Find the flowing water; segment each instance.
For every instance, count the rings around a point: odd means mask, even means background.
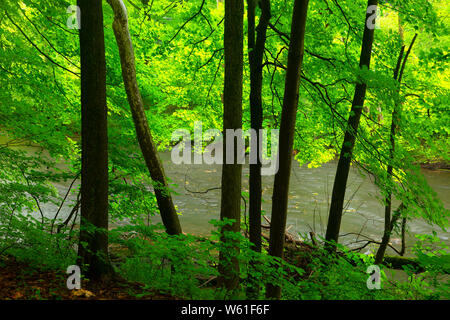
[[[174,190],[178,193],[174,196],[175,203],[182,214],[180,218],[184,231],[199,234],[205,234],[212,228],[208,221],[212,219],[218,219],[220,212],[220,191],[221,165],[176,165],[171,162],[169,153],[164,153],[160,155],[167,175],[176,186]],[[290,181],[289,194],[287,227],[291,234],[303,236],[311,231],[319,235],[325,235],[329,204],[337,162],[330,162],[318,168],[299,167],[298,163],[294,160],[292,166],[292,172]],[[369,177],[362,176],[356,168],[352,168],[346,193],[346,207],[341,226],[341,242],[348,244],[363,240],[364,236],[380,241],[383,232],[384,224],[384,206],[380,203],[381,194]],[[422,170],[428,182],[444,203],[446,208],[450,209],[450,172],[442,170],[434,171]],[[415,219],[408,222],[407,245],[411,245],[415,239],[413,234],[428,233],[435,229],[441,239],[450,244],[450,233],[432,227],[422,220]],[[272,205],[273,176],[264,176],[263,181],[263,202],[262,207],[269,219]],[[248,192],[249,166],[244,164],[243,171],[243,190]],[[398,235],[393,235],[390,242],[399,249],[401,240]],[[394,201],[394,208],[400,204]],[[247,205],[248,213],[248,199],[246,199]],[[243,203],[244,210],[246,203]]]
[[[198,234],[207,234],[212,230],[211,219],[219,219],[220,208],[221,165],[194,164],[190,165],[185,164],[177,165],[172,163],[169,151],[160,154],[168,178],[175,192],[173,196],[175,205],[181,214],[180,219],[184,232]],[[291,234],[301,237],[313,230],[317,235],[323,236],[326,228],[328,209],[337,162],[329,162],[318,168],[299,167],[298,163],[293,161],[289,192],[288,214],[287,227]],[[370,177],[363,177],[356,168],[352,168],[346,194],[346,205],[341,227],[341,235],[340,242],[357,246],[364,244],[363,240],[367,237],[376,240],[380,240],[383,232],[384,220],[384,208],[380,201],[380,194]],[[450,171],[441,170],[435,171],[423,170],[424,176],[443,202],[446,208],[450,209]],[[430,233],[435,230],[440,238],[450,245],[450,233],[436,227],[432,227],[422,220],[415,219],[408,222],[407,246],[411,247],[415,234],[424,233]],[[263,201],[262,208],[268,218],[270,218],[273,183],[273,176],[263,176]],[[57,210],[56,206],[44,203],[41,207],[47,216],[51,218]],[[243,190],[248,192],[248,183],[249,169],[248,164],[243,166]],[[62,197],[67,191],[70,182],[54,184]],[[59,218],[64,219],[70,211],[69,200],[59,214]],[[391,244],[399,249],[400,245],[400,236],[393,234]],[[248,212],[248,197],[242,207]],[[151,222],[160,222],[159,217],[153,217]],[[27,147],[27,151],[34,151],[35,147]],[[399,204],[394,201],[393,209]],[[388,249],[388,255],[393,252]],[[75,200],[71,195],[70,200]]]

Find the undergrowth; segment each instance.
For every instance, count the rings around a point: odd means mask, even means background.
[[[269,256],[267,252],[257,253],[251,250],[249,241],[241,233],[229,233],[225,236],[239,245],[239,253],[234,248],[226,247],[220,240],[220,230],[225,222],[211,221],[217,229],[208,237],[189,235],[170,236],[163,231],[161,225],[149,225],[140,224],[121,226],[110,231],[110,258],[118,274],[128,281],[142,283],[148,291],[156,291],[185,299],[247,299],[247,290],[249,286],[256,286],[260,288],[258,299],[265,299],[265,286],[269,283],[283,287],[281,299],[321,300],[424,299],[449,299],[449,281],[441,280],[449,270],[448,255],[444,249],[431,250],[427,242],[436,242],[433,237],[425,237],[415,245],[416,254],[419,261],[426,271],[421,273],[407,268],[408,281],[395,281],[386,277],[385,269],[381,268],[381,289],[369,290],[367,284],[369,276],[366,269],[374,263],[374,257],[353,252],[342,246],[337,247],[339,254],[331,255],[323,249],[310,244],[300,247],[286,247],[285,261]],[[75,237],[68,231],[51,235],[40,222],[29,218],[18,217],[11,220],[9,224],[0,226],[0,253],[10,255],[34,265],[50,269],[64,270],[77,261]],[[233,291],[223,290],[217,283],[218,273],[219,251],[224,251],[226,256],[237,258],[239,262],[240,287]],[[149,292],[142,292],[143,297]]]

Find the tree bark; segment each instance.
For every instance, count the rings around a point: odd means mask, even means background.
[[[122,0],[107,0],[114,12],[114,17],[113,28],[119,50],[121,63],[122,73],[128,100],[131,110],[134,123],[139,144],[153,183],[155,194],[162,219],[164,225],[168,234],[172,235],[181,234],[182,230],[170,193],[164,170],[162,165],[149,128],[147,118],[144,109],[143,101],[137,83],[135,65],[135,58],[131,38],[128,27],[127,10]]]
[[[402,218],[401,231],[401,241],[402,245],[401,246],[400,255],[402,256],[405,254],[406,250],[406,228],[407,218],[405,217]]]
[[[255,39],[255,18],[256,0],[248,0],[248,50],[250,69],[250,107],[251,127],[256,133],[256,143],[252,143],[252,149],[254,145],[257,149],[250,152],[256,156],[256,164],[250,164],[249,191],[249,238],[252,248],[256,252],[261,252],[261,209],[262,187],[260,152],[260,138],[259,133],[262,128],[263,117],[262,94],[263,68],[263,58],[265,47],[267,29],[271,16],[270,0],[262,0],[258,3],[261,9],[261,15],[258,26],[256,29],[256,42]],[[247,294],[252,297],[257,297],[259,290],[257,281],[250,281],[251,286]]]
[[[81,27],[79,34],[80,42],[81,76],[81,120],[82,128],[81,132],[82,150],[81,193],[81,207],[80,244],[78,250],[79,258],[78,263],[82,266],[85,276],[92,280],[99,280],[114,273],[108,257],[108,151],[107,122],[106,87],[106,69],[103,24],[102,0],[78,0],[78,5],[82,12]]]
[[[287,213],[288,197],[294,135],[295,126],[299,95],[299,89],[301,69],[303,60],[304,50],[305,27],[307,18],[308,0],[295,0],[293,12],[287,70],[286,72],[284,96],[280,127],[280,137],[283,137],[279,143],[279,169],[275,176],[272,203],[272,213],[270,235],[269,254],[273,256],[282,258],[284,245]],[[281,287],[268,284],[266,294],[267,297],[280,299],[281,295]]]
[[[352,156],[361,115],[365,99],[367,85],[362,81],[356,85],[350,113],[341,150],[333,188],[326,234],[327,247],[333,251],[336,245],[329,245],[330,242],[338,243],[338,240],[346,189]],[[374,38],[374,28],[368,25],[373,13],[369,11],[369,7],[373,6],[377,7],[379,1],[375,0],[369,0],[367,7],[362,45],[359,65],[361,69],[364,67],[370,68],[370,64],[372,49]]]
[[[388,224],[385,228],[383,237],[380,245],[377,251],[375,260],[375,264],[380,264],[383,262],[383,258],[385,254],[387,247],[389,243],[390,237],[391,234],[395,224],[405,208],[404,204],[402,203],[394,212],[392,219],[389,217]]]
[[[231,245],[234,254],[226,250],[221,250],[219,260],[219,284],[230,290],[237,288],[239,283],[239,265],[235,256],[239,251],[237,244],[230,244],[226,237],[227,232],[240,232],[240,226],[241,182],[242,169],[242,165],[238,163],[236,143],[234,143],[233,157],[235,161],[231,164],[227,163],[227,156],[228,154],[227,145],[228,136],[227,129],[242,129],[242,96],[243,74],[243,19],[244,5],[243,0],[225,0],[225,19],[224,42],[225,72],[223,101],[224,105],[223,126],[224,133],[221,199],[221,220],[228,219],[235,220],[231,225],[227,225],[222,228],[222,241],[226,246]]]

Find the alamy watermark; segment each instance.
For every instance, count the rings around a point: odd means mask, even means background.
[[[66,24],[69,29],[80,29],[81,27],[81,11],[79,7],[75,5],[70,5],[67,9],[67,13],[72,15],[67,19],[67,23]]]
[[[217,129],[209,129],[204,132],[201,120],[194,123],[194,134],[193,139],[190,131],[186,129],[177,129],[172,134],[172,142],[180,142],[171,150],[171,159],[174,164],[225,164],[241,164],[245,164],[246,158],[246,138],[249,138],[249,155],[248,159],[250,164],[257,164],[258,158],[262,165],[261,175],[273,175],[277,173],[278,169],[278,153],[279,129],[274,129],[270,130],[270,155],[269,157],[268,140],[269,140],[268,131],[260,128],[259,132],[253,129],[243,131],[242,129],[226,129],[225,134],[225,141],[224,140],[222,132]],[[203,140],[209,141],[213,139],[203,150]],[[224,146],[225,142],[225,159],[223,154]]]
[[[367,268],[366,273],[370,274],[370,275],[366,282],[368,290],[379,289],[381,289],[381,271],[378,265],[372,265]]]
[[[389,13],[388,12],[381,14],[381,8],[377,5],[370,5],[367,9],[367,14],[371,15],[367,18],[366,24],[368,29],[381,29],[379,17],[384,16],[386,17]],[[80,20],[81,22],[81,11],[79,7],[75,5],[71,5],[67,7],[67,13],[71,15],[67,20],[66,26],[70,29],[80,29],[81,27]],[[387,2],[384,4],[388,5],[389,3]]]
[[[69,290],[77,289],[77,290],[81,289],[81,270],[79,266],[75,265],[69,265],[66,272],[70,276],[67,278],[66,285]]]
[[[382,10],[379,5],[370,5],[367,9],[367,14],[369,15],[366,21],[366,24],[367,28],[372,30],[375,29],[381,29],[382,19],[380,18],[385,18],[389,16],[389,11],[385,10]],[[385,1],[383,5],[388,8],[392,10],[394,10],[393,6],[388,3],[390,2]],[[386,27],[390,22],[386,20],[383,20],[383,26]]]

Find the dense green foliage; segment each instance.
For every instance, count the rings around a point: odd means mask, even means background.
[[[363,174],[372,176],[382,195],[390,192],[407,207],[403,217],[419,218],[446,231],[449,214],[418,169],[421,163],[449,163],[450,114],[448,101],[450,96],[448,3],[444,0],[380,1],[382,18],[376,31],[372,70],[359,70],[358,65],[366,1],[318,1],[311,1],[306,29],[305,53],[294,144],[297,163],[315,167],[335,159],[342,142],[354,86],[359,78],[368,81],[368,92],[353,161]],[[80,161],[80,80],[78,31],[66,28],[67,8],[74,1],[26,0],[1,0],[0,5],[0,205],[0,256],[6,253],[53,268],[64,269],[76,260],[76,224],[78,213]],[[158,214],[155,197],[148,187],[151,182],[139,149],[122,79],[119,56],[111,25],[113,16],[110,6],[104,5],[107,82],[110,187],[109,192],[110,216],[115,224],[126,221],[131,224],[111,230],[110,243],[120,257],[116,270],[125,277],[184,298],[245,298],[245,289],[230,293],[216,290],[209,281],[217,276],[218,251],[227,244],[220,241],[217,233],[206,239],[192,235],[169,236],[150,225],[151,217]],[[160,151],[170,149],[172,132],[181,128],[194,129],[194,121],[202,121],[204,128],[222,129],[223,55],[224,3],[217,1],[134,1],[126,1],[136,60],[137,78],[144,101],[150,128]],[[330,257],[319,248],[307,253],[308,264],[297,265],[252,252],[246,239],[240,234],[230,234],[240,239],[241,286],[246,286],[249,271],[262,284],[279,281],[285,299],[430,299],[449,298],[449,285],[436,279],[449,272],[449,251],[442,243],[434,250],[424,244],[438,237],[422,235],[416,246],[416,257],[426,271],[418,275],[409,269],[410,282],[383,281],[383,290],[366,290],[367,267],[373,263],[373,257],[354,253],[342,247],[340,257]],[[271,4],[273,28],[269,28],[265,56],[263,85],[264,129],[279,128],[292,9],[291,1],[273,0]],[[402,45],[408,46],[416,32],[418,37],[406,66],[403,82],[399,93],[392,75]],[[402,103],[394,160],[389,158],[389,135],[394,105]],[[248,55],[244,53],[243,128],[250,128]],[[73,198],[71,219],[64,221],[56,217],[69,194]],[[52,183],[74,181],[66,194],[59,194]],[[389,163],[394,167],[394,181],[390,180],[385,171]],[[56,212],[45,212],[41,205],[51,203]],[[21,213],[38,211],[38,220]],[[258,268],[250,270],[249,260],[259,261]],[[399,33],[399,20],[404,34],[403,44]]]

